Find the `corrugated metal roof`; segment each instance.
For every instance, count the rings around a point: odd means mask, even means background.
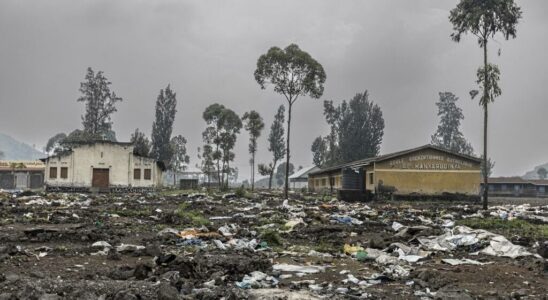
[[[512,176],[514,177],[497,177],[489,178],[489,184],[524,184],[543,185],[548,185],[548,180],[534,179],[524,179],[520,177],[516,176]],[[482,181],[483,183],[483,178]]]
[[[451,154],[457,156],[480,163],[481,159],[476,157],[453,152],[441,147],[436,146],[428,144],[422,146],[410,149],[369,158],[355,161],[331,167],[308,173],[311,175],[326,173],[338,170],[338,169],[347,168],[361,167],[366,166],[373,162],[378,162],[382,161],[407,154],[425,149],[433,149]]]
[[[289,179],[294,179],[303,177],[303,178],[310,172],[312,172],[320,169],[316,166],[310,166],[300,170],[289,176]]]

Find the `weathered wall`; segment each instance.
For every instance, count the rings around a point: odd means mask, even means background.
[[[319,191],[323,189],[331,189],[330,180],[331,177],[333,181],[333,189],[341,189],[342,179],[341,181],[342,176],[339,172],[328,174],[324,174],[313,176],[315,175],[309,175],[308,180],[308,186],[309,190],[314,191]]]
[[[374,181],[376,189],[380,186],[395,188],[395,194],[406,194],[413,193],[433,195],[445,193],[460,193],[470,195],[478,195],[480,186],[480,163],[472,160],[433,149],[426,149],[414,153],[375,163],[374,168]]]
[[[109,169],[109,186],[124,186],[143,187],[160,186],[162,182],[161,171],[153,159],[140,157],[133,155],[133,147],[130,145],[124,145],[104,143],[98,143],[89,145],[82,145],[73,149],[73,152],[63,156],[50,158],[47,163],[45,180],[47,185],[55,186],[91,187],[92,183],[93,168],[105,169]],[[68,175],[66,179],[61,178],[61,167],[68,167]],[[50,167],[57,167],[57,178],[50,178]],[[134,179],[134,168],[141,168],[141,179]],[[151,180],[145,180],[144,178],[144,169],[151,169]]]

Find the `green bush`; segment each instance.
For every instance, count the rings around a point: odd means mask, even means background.
[[[282,245],[283,241],[277,231],[273,230],[265,230],[260,236],[261,240],[265,241],[271,246],[278,246]]]
[[[235,194],[238,198],[242,198],[246,197],[246,190],[244,186],[242,184],[240,187],[235,190]]]
[[[189,204],[185,202],[181,203],[176,211],[177,215],[186,222],[191,222],[189,223],[196,227],[206,226],[210,225],[210,221],[206,218],[203,215],[203,214],[197,211],[189,209]]]

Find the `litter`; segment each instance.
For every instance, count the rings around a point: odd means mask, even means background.
[[[275,270],[286,272],[291,272],[306,273],[310,274],[324,272],[326,268],[327,267],[321,266],[302,266],[298,265],[282,264],[276,264],[272,266],[274,271]]]
[[[475,260],[464,258],[466,259],[442,259],[442,262],[449,264],[453,266],[458,265],[470,264],[471,265],[484,265],[487,263],[483,263]]]

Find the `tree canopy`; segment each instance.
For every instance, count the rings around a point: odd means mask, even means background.
[[[84,102],[86,106],[85,113],[82,117],[82,122],[85,132],[93,135],[97,135],[102,138],[109,139],[107,136],[112,130],[112,124],[111,115],[118,110],[115,107],[116,102],[122,101],[122,98],[116,96],[114,92],[110,90],[111,82],[104,76],[102,71],[94,72],[91,67],[89,67],[85,77],[85,81],[81,83],[79,91],[83,94],[77,101],[80,102]]]
[[[137,128],[131,136],[130,138],[130,142],[134,144],[134,154],[141,156],[148,157],[150,154],[150,142],[143,132],[140,132],[138,128]]]
[[[473,154],[473,148],[469,142],[468,143],[460,129],[461,122],[464,118],[461,108],[455,105],[459,98],[450,92],[439,92],[439,100],[436,104],[438,108],[438,115],[440,118],[440,122],[435,133],[432,136],[432,144],[446,149],[456,153],[471,155]]]
[[[152,142],[152,155],[156,160],[161,161],[168,165],[173,154],[170,144],[172,131],[176,113],[176,103],[177,105],[176,95],[168,85],[165,89],[160,90],[156,103],[155,112],[155,121],[153,122],[152,135],[151,134]]]
[[[283,49],[276,47],[271,47],[266,54],[261,55],[257,62],[257,67],[254,73],[255,79],[263,90],[267,84],[273,85],[274,91],[284,96],[288,103],[287,133],[286,140],[286,164],[290,164],[290,135],[292,106],[297,100],[299,96],[309,96],[316,99],[320,98],[323,94],[326,75],[322,65],[306,52],[302,50],[295,44],[292,44]],[[286,171],[284,192],[286,199],[288,196],[288,179],[289,173]]]
[[[255,174],[255,157],[257,150],[257,140],[260,136],[263,129],[265,125],[263,120],[259,113],[253,110],[249,111],[251,112],[247,112],[243,115],[242,119],[244,122],[244,129],[249,132],[250,139],[249,144],[249,152],[251,155],[250,163],[251,165],[251,187],[252,191],[254,190]]]
[[[319,137],[314,140],[311,149],[313,153],[313,160],[314,164],[320,167],[332,166],[333,165],[376,156],[378,155],[384,133],[384,121],[381,108],[376,104],[369,100],[369,95],[367,90],[362,93],[358,93],[350,101],[343,100],[340,105],[335,106],[332,101],[324,101],[324,113],[327,122],[330,126],[330,133],[326,138]]]

